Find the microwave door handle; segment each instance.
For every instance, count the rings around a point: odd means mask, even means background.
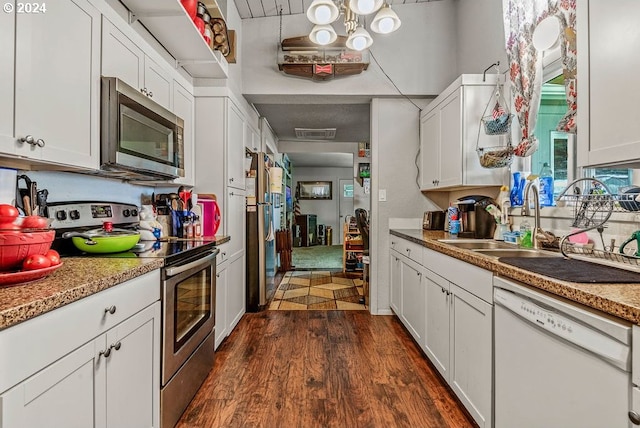
[[[200,265],[206,264],[210,262],[216,258],[218,251],[217,251],[201,259],[196,260],[192,262],[179,266],[167,268],[165,271],[168,277],[174,276],[181,273],[189,270]]]

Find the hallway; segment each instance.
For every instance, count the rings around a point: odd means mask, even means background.
[[[236,329],[217,350],[215,366],[178,424],[178,428],[207,427],[262,427],[266,428],[361,427],[463,428],[474,426],[396,318],[392,316],[372,316],[365,311],[265,311],[245,314]]]

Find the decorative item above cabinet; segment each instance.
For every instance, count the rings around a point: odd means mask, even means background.
[[[129,23],[139,20],[176,60],[176,66],[184,68],[193,78],[228,78],[228,63],[220,50],[212,50],[192,21],[178,0],[157,0],[153,1],[141,0],[121,0],[130,12]],[[209,11],[215,18],[217,7],[208,7]],[[210,0],[207,3],[214,3]]]

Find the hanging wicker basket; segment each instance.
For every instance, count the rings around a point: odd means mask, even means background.
[[[512,114],[505,113],[496,117],[492,116],[484,116],[481,120],[484,127],[485,133],[488,135],[502,135],[506,134],[510,132],[511,123],[514,115]]]
[[[480,165],[485,168],[501,168],[510,166],[512,162],[514,152],[513,148],[510,144],[506,146],[502,146],[481,148],[476,149],[479,159]]]
[[[511,123],[514,115],[509,113],[506,102],[502,95],[501,86],[498,82],[495,90],[486,106],[479,124],[476,149],[481,167],[487,168],[500,168],[509,167],[513,161],[514,149],[511,143]],[[506,145],[487,147],[480,147],[480,135],[483,127],[485,134],[492,136],[499,136],[506,139]],[[488,115],[490,107],[492,109]]]

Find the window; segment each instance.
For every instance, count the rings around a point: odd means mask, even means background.
[[[354,188],[353,184],[344,184],[343,187],[343,197],[348,198],[353,198],[353,192]]]

